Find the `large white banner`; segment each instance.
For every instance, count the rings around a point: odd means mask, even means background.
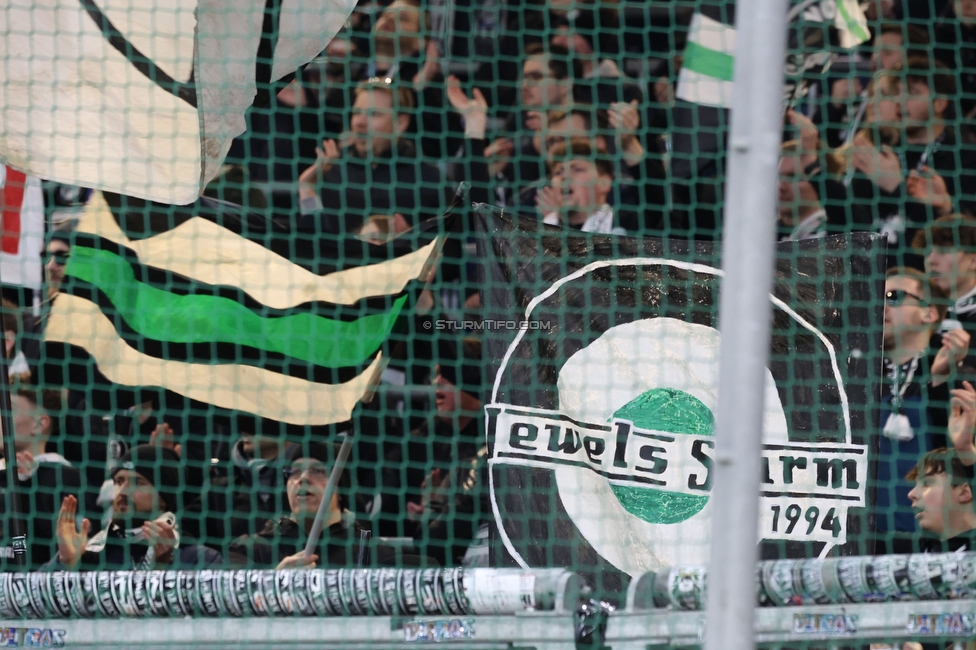
[[[254,100],[258,81],[276,80],[316,57],[338,31],[355,5],[355,0],[230,0],[7,0],[0,9],[0,161],[41,178],[180,205],[194,201],[221,165],[233,138],[245,131],[244,113]],[[262,67],[260,60],[274,60]]]

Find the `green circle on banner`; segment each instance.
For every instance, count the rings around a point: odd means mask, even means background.
[[[714,419],[710,410],[700,400],[685,392],[674,388],[655,388],[644,392],[615,412],[612,418],[630,421],[637,428],[676,434],[707,436],[714,436]],[[610,484],[611,490],[625,510],[646,522],[654,524],[672,524],[684,521],[699,513],[709,501],[709,495],[694,495],[650,488]]]

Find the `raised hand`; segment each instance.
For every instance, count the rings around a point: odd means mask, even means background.
[[[432,82],[440,70],[439,61],[439,52],[436,43],[431,39],[427,44],[424,65],[413,78],[413,85],[418,92],[423,90],[430,82]]]
[[[484,139],[487,123],[487,102],[479,89],[474,87],[472,100],[469,98],[461,88],[459,79],[453,75],[448,78],[446,87],[448,99],[452,106],[465,120],[465,137],[472,139]]]
[[[317,162],[305,169],[299,177],[299,198],[303,200],[317,196],[317,185],[320,178],[331,169],[340,156],[339,149],[335,140],[327,139],[322,142],[322,148],[316,148]]]
[[[921,173],[912,169],[906,180],[906,189],[909,196],[925,204],[933,206],[940,217],[952,212],[952,200],[943,177],[926,166],[922,166]]]
[[[789,122],[798,131],[800,144],[801,153],[807,156],[813,155],[815,159],[819,146],[820,137],[819,131],[814,123],[806,116],[790,108],[786,115]],[[804,160],[805,165],[812,161]]]
[[[174,431],[166,422],[158,425],[151,435],[149,440],[149,444],[169,449],[174,452],[177,456],[181,456],[181,445],[175,443],[175,438]]]
[[[621,102],[614,102],[610,104],[608,115],[608,120],[610,125],[621,139],[623,141],[636,137],[636,132],[640,125],[640,116],[638,110],[638,101],[635,99],[629,103]]]
[[[319,556],[314,554],[310,556],[306,557],[303,550],[284,559],[276,566],[276,570],[299,569],[312,568],[316,566]]]
[[[485,158],[489,160],[489,173],[493,178],[499,174],[510,162],[511,158],[515,152],[515,143],[509,138],[499,138],[494,141],[485,148]]]
[[[561,191],[551,186],[547,185],[539,190],[536,194],[536,207],[541,216],[546,217],[553,213],[559,214],[563,206],[563,196]],[[551,225],[559,225],[557,222]],[[546,223],[551,223],[547,220]]]
[[[948,433],[954,450],[960,454],[960,458],[965,464],[970,465],[976,460],[976,443],[974,443],[974,428],[976,428],[976,391],[969,381],[964,381],[963,388],[950,391],[950,414],[948,428]]]
[[[953,367],[964,359],[968,355],[970,340],[970,334],[963,329],[957,328],[944,333],[942,337],[942,346],[932,363],[931,370],[933,377],[933,385],[941,385],[950,373]]]
[[[34,457],[30,451],[26,451],[22,452],[17,452],[15,456],[16,460],[18,475],[21,476],[29,476],[34,468]]]
[[[159,521],[148,521],[143,524],[141,533],[144,539],[153,547],[155,555],[156,561],[162,563],[171,563],[173,551],[175,546],[176,536],[174,528],[165,522]]]
[[[901,183],[904,179],[898,157],[888,145],[883,145],[879,151],[866,136],[862,133],[856,136],[853,142],[852,157],[852,163],[854,167],[866,175],[876,184],[887,192],[893,192]]]
[[[78,565],[88,542],[88,536],[90,529],[90,523],[88,519],[83,519],[80,530],[76,527],[75,520],[78,502],[76,497],[69,495],[63,499],[57,523],[57,534],[58,556],[60,563],[70,570],[74,569]]]

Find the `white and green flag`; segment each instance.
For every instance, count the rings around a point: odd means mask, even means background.
[[[731,108],[735,57],[736,29],[696,12],[690,25],[676,94],[678,98],[695,104],[724,108]],[[841,47],[852,48],[870,39],[864,14],[856,0],[824,0],[818,4],[810,6],[802,16],[806,22],[832,22],[838,33]],[[816,70],[824,70],[834,55],[829,50],[817,48],[801,47],[795,51],[791,45],[785,64],[786,77],[784,97],[789,101],[804,94],[793,89],[796,84],[805,87],[801,80],[792,78]]]
[[[692,103],[725,108],[731,108],[732,98],[736,29],[696,12],[690,26],[676,93],[678,98]]]

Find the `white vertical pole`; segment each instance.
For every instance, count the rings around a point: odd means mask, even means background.
[[[755,575],[756,567],[760,464],[766,368],[769,348],[771,307],[769,297],[773,277],[779,148],[782,129],[783,80],[788,0],[738,0],[736,7],[736,44],[722,249],[723,272],[719,316],[721,340],[718,413],[716,419],[715,479],[711,493],[712,527],[704,644],[705,650],[751,650],[754,646]]]

